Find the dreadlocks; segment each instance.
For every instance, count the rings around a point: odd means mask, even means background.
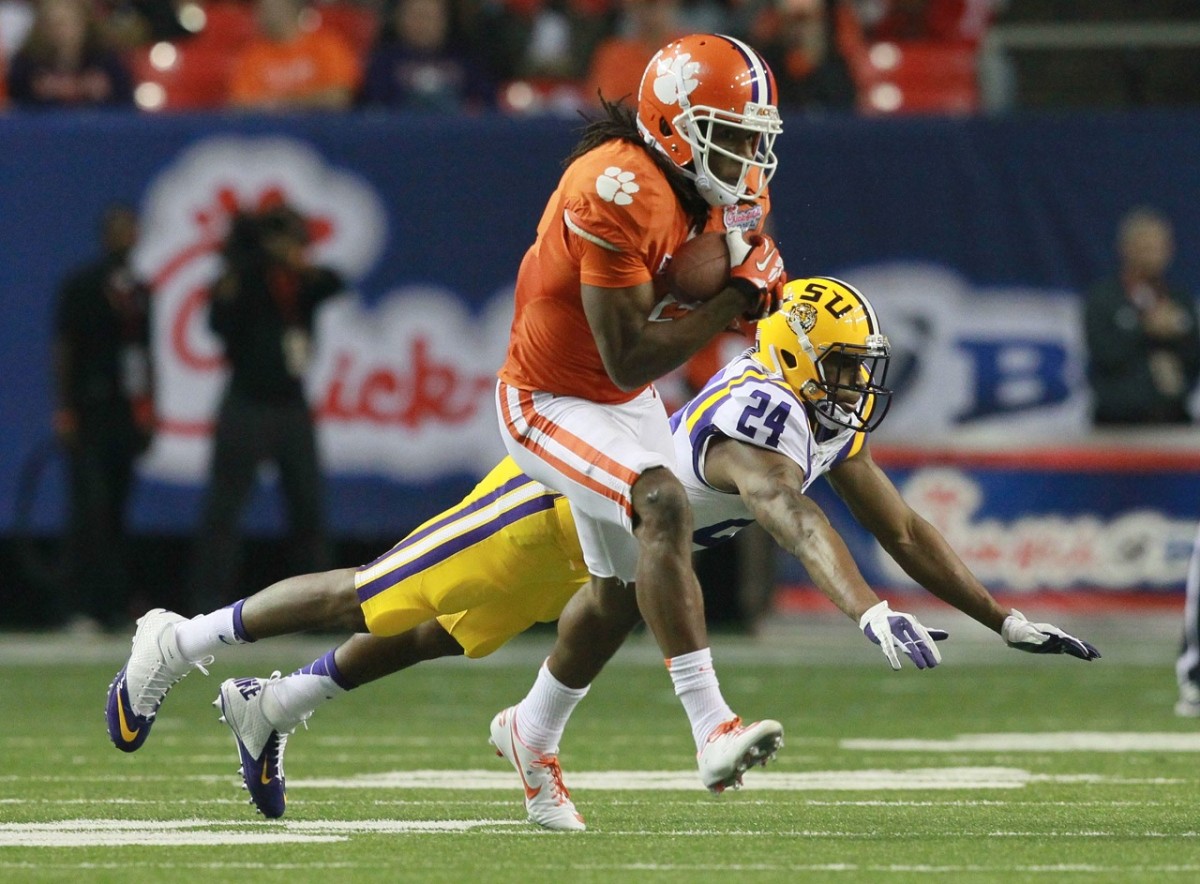
[[[709,206],[692,184],[666,156],[652,146],[646,144],[638,129],[635,112],[620,99],[614,103],[601,97],[600,101],[605,114],[602,118],[589,121],[583,130],[581,138],[571,153],[563,162],[564,167],[569,166],[573,161],[606,142],[617,140],[627,141],[645,149],[663,173],[676,197],[687,214],[693,229],[702,230],[708,217]]]

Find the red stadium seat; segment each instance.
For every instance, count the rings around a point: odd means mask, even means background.
[[[194,109],[198,110],[225,107],[228,95],[228,81],[234,57],[228,46],[201,40],[192,40],[175,44],[161,43],[132,50],[127,59],[135,84],[135,99],[141,109],[148,111]]]
[[[573,116],[590,106],[581,84],[574,80],[551,78],[514,79],[500,84],[497,95],[497,107],[505,113],[516,115],[530,115],[553,114],[563,116]]]
[[[380,27],[379,19],[375,11],[365,6],[350,2],[336,2],[312,7],[319,16],[318,27],[333,29],[344,38],[359,58],[365,60],[374,43]]]
[[[870,67],[860,85],[860,108],[865,113],[877,115],[915,113],[938,113],[963,114],[977,111],[980,105],[975,47],[966,44],[931,41],[908,41],[897,43],[876,43],[869,48]]]
[[[237,0],[217,0],[204,5],[205,25],[198,35],[196,39],[224,46],[230,51],[236,51],[255,35],[257,28],[254,15],[253,7],[248,3]]]

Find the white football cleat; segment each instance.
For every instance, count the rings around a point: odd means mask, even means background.
[[[783,730],[779,721],[763,720],[743,726],[740,717],[735,717],[718,726],[709,736],[705,745],[697,756],[701,781],[711,791],[719,794],[727,788],[740,788],[744,772],[754,765],[763,765],[772,760],[783,743]]]
[[[115,746],[125,752],[135,752],[146,740],[162,703],[170,689],[195,667],[207,675],[205,666],[214,660],[211,656],[195,662],[186,660],[180,653],[175,637],[175,625],[186,620],[181,615],[156,607],[138,619],[130,655],[124,667],[117,673],[109,687],[106,706],[106,717],[109,736]]]
[[[1179,697],[1174,708],[1175,715],[1179,717],[1193,718],[1200,717],[1200,687],[1190,681],[1180,684]]]
[[[219,694],[213,705],[222,710],[220,719],[233,733],[241,762],[240,773],[253,805],[267,818],[279,818],[286,812],[286,784],[283,766],[283,757],[290,732],[282,733],[269,722],[262,708],[264,692],[268,685],[281,677],[277,670],[270,679],[248,678],[228,679],[222,683]]]
[[[498,756],[506,758],[518,772],[524,789],[526,810],[531,821],[548,829],[560,831],[583,831],[586,827],[583,819],[576,809],[563,782],[557,755],[552,753],[540,753],[526,746],[521,740],[516,729],[516,706],[501,711],[492,719],[489,743],[496,748]]]

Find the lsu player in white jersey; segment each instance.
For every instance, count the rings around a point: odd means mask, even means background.
[[[317,707],[347,690],[424,660],[454,654],[482,657],[537,620],[559,620],[556,644],[537,676],[555,702],[523,702],[528,723],[515,746],[511,728],[517,706],[506,708],[493,719],[492,743],[520,774],[529,819],[549,829],[578,830],[585,827],[563,780],[556,752],[570,712],[640,618],[632,588],[588,580],[564,498],[523,476],[507,458],[462,503],[421,526],[378,560],[361,568],[290,578],[225,609],[188,620],[160,610],[141,619],[130,659],[109,688],[109,737],[125,752],[140,748],[170,686],[224,646],[312,628],[349,628],[361,633],[287,677],[227,679],[217,701],[235,737],[252,803],[268,817],[282,816],[286,802],[282,760],[286,738]],[[1050,624],[1029,622],[1020,612],[1001,608],[931,525],[913,511],[869,455],[868,435],[885,417],[891,397],[885,385],[890,346],[866,297],[845,282],[820,276],[788,283],[780,311],[759,324],[756,345],[727,364],[671,419],[677,468],[694,510],[696,547],[712,546],[756,520],[805,567],[812,581],[879,646],[894,670],[906,655],[919,670],[942,661],[936,642],[946,634],[923,626],[911,615],[893,610],[868,587],[844,543],[805,491],[821,474],[826,476],[857,518],[909,574],[930,592],[999,633],[1011,647],[1038,653],[1066,653],[1088,661],[1099,656],[1095,648]]]

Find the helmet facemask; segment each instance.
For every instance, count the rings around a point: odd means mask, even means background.
[[[849,429],[859,432],[871,432],[879,426],[889,410],[892,392],[885,386],[891,348],[887,337],[879,332],[879,322],[868,300],[853,286],[830,276],[790,280],[784,287],[780,309],[758,323],[754,356],[759,363],[782,376],[787,385],[808,405],[814,421],[822,427],[834,431]]]
[[[821,425],[834,430],[846,428],[869,433],[879,426],[890,408],[892,391],[884,386],[890,359],[890,344],[884,335],[869,335],[863,345],[838,342],[822,347],[822,351],[814,360],[817,378],[806,381],[799,391],[802,397],[812,405],[817,420]],[[801,347],[807,352],[813,346],[805,340]]]
[[[765,190],[779,163],[773,151],[774,140],[782,128],[776,107],[748,103],[743,114],[737,115],[702,106],[693,107],[686,105],[686,100],[680,103],[685,109],[671,122],[692,147],[692,162],[680,168],[692,180],[698,191],[711,206],[728,206],[757,199]],[[723,128],[734,131],[735,136],[747,132],[756,134],[755,149],[749,157],[725,147],[719,131]],[[738,164],[740,171],[734,181],[718,175],[711,168],[711,158],[714,153]]]

